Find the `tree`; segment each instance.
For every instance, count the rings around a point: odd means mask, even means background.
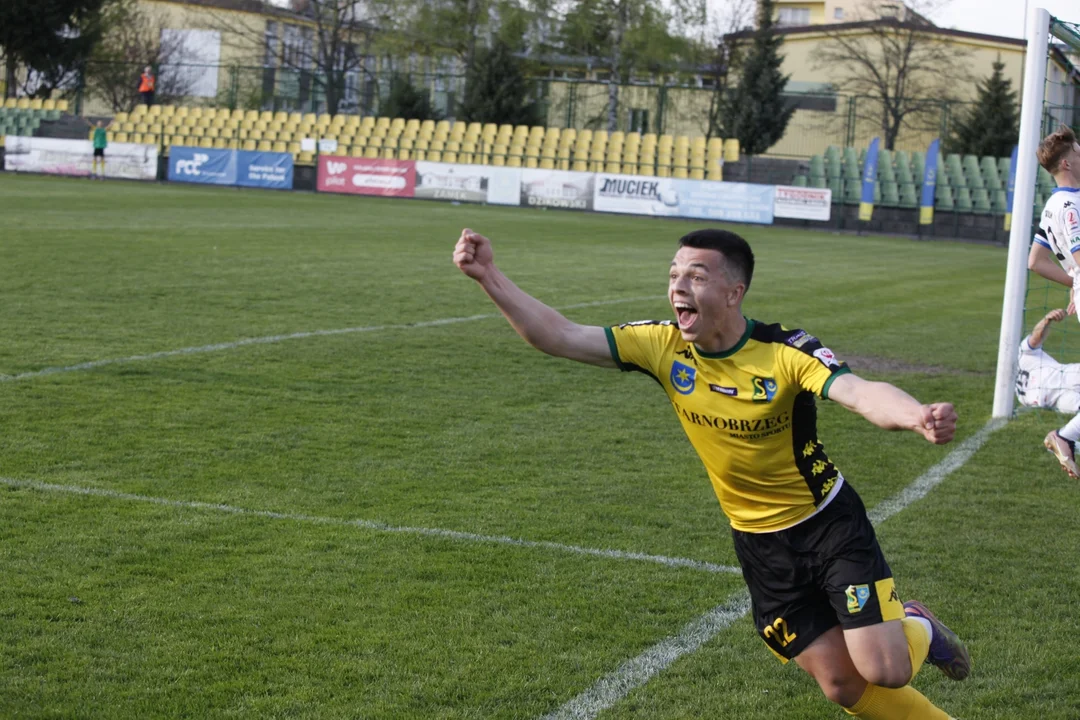
[[[565,15],[562,32],[563,50],[569,54],[598,59],[609,67],[608,82],[607,128],[610,132],[618,129],[618,105],[619,85],[628,83],[636,70],[644,69],[651,73],[671,72],[678,69],[680,61],[692,57],[692,44],[688,39],[673,31],[674,26],[685,24],[704,24],[704,3],[699,0],[576,0]]]
[[[284,37],[267,37],[267,23],[248,24],[232,15],[214,14],[217,28],[228,34],[241,38],[245,45],[254,45],[263,49],[257,57],[248,61],[270,70],[279,68],[296,73],[300,80],[302,105],[312,84],[322,93],[328,114],[338,113],[356,77],[363,75],[376,79],[363,60],[369,52],[376,27],[385,15],[393,12],[394,0],[291,0]],[[298,32],[290,35],[290,29]]]
[[[723,115],[728,135],[739,140],[742,151],[749,155],[760,155],[782,138],[795,108],[783,94],[790,76],[781,75],[780,69],[784,58],[778,53],[783,40],[775,31],[773,16],[773,0],[760,0],[758,8],[757,28],[753,36],[753,42],[744,59],[737,87],[729,93],[724,103]]]
[[[707,75],[712,83],[709,108],[703,130],[707,138],[718,137],[730,137],[728,111],[730,107],[727,98],[734,84],[734,79],[740,74],[747,43],[735,35],[749,25],[753,15],[754,0],[734,0],[726,4],[724,13],[715,17],[709,32],[714,39],[707,50],[702,53],[706,58]]]
[[[435,120],[441,119],[441,115],[432,105],[429,93],[424,89],[418,88],[413,85],[408,75],[397,73],[391,78],[389,94],[387,99],[380,109],[380,115],[396,118],[426,120],[430,119]]]
[[[971,80],[965,68],[970,53],[938,34],[935,26],[923,17],[942,3],[932,0],[912,0],[904,17],[884,17],[825,29],[827,40],[821,46],[816,58],[817,68],[829,68],[835,90],[854,95],[856,119],[878,125],[886,149],[893,149],[902,128],[925,129],[929,122],[934,122],[941,103],[956,100],[958,88]]]
[[[984,156],[1002,157],[1010,155],[1012,146],[1016,144],[1019,132],[1019,111],[1017,101],[1017,92],[1012,89],[1011,80],[1003,76],[1004,63],[999,58],[993,65],[992,74],[979,84],[976,104],[967,114],[956,121],[952,137],[948,143],[951,152]]]
[[[0,41],[5,61],[6,95],[12,97],[16,94],[18,68],[21,64],[29,71],[22,90],[46,97],[54,90],[70,81],[79,66],[90,54],[101,33],[100,14],[104,0],[3,0],[0,4]]]
[[[539,107],[529,98],[530,84],[522,72],[521,63],[507,44],[497,40],[491,48],[478,50],[466,80],[466,89],[460,112],[463,119],[470,122],[476,122],[517,125],[535,125],[541,122]]]
[[[183,59],[183,46],[176,36],[163,35],[162,30],[167,21],[144,8],[137,0],[110,0],[103,9],[102,18],[103,34],[86,65],[84,80],[88,89],[104,99],[115,112],[129,112],[141,101],[138,92],[138,80],[144,67],[149,66],[157,69],[156,97],[159,103],[165,104],[190,94],[192,83],[190,75],[169,68]]]

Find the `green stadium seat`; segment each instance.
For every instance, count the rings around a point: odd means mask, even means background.
[[[1004,190],[998,190],[993,193],[992,197],[993,201],[992,206],[994,212],[998,214],[1005,214],[1009,212],[1007,201],[1007,192]]]
[[[893,152],[887,149],[880,149],[878,155],[878,165],[879,169],[884,166],[888,166],[891,168],[893,165]]]
[[[844,182],[844,202],[847,204],[859,205],[861,201],[861,182],[848,180]]]
[[[809,178],[809,187],[819,189],[823,189],[827,187],[827,181],[825,177],[820,177],[816,178]]]
[[[804,188],[808,186],[808,180],[807,176],[801,174],[794,177],[792,183],[793,187],[804,187]]]
[[[925,161],[924,154],[920,152],[913,152],[911,159],[911,166],[914,178],[921,183],[923,178],[925,166]]]
[[[981,214],[990,214],[992,211],[990,200],[987,190],[983,188],[976,188],[971,191],[971,196],[974,212]]]
[[[823,156],[818,155],[814,155],[810,157],[809,168],[809,177],[825,177],[825,169]]]
[[[825,154],[825,158],[828,160],[833,161],[833,160],[838,161],[841,159],[842,155],[841,149],[837,146],[831,145],[827,147]]]
[[[916,186],[912,183],[904,183],[899,185],[900,194],[898,203],[900,207],[909,208],[919,207],[919,199]]]
[[[1002,157],[997,160],[999,176],[1004,179],[1009,177],[1011,169],[1011,159],[1008,157]]]
[[[842,196],[844,183],[843,179],[839,177],[830,177],[827,181],[827,186],[831,191],[834,197],[834,202],[839,202],[839,200]]]
[[[937,187],[935,202],[936,209],[946,211],[952,211],[955,206],[951,186],[939,184]]]
[[[976,172],[973,174],[969,172],[965,172],[965,179],[968,187],[974,189],[982,189],[986,187],[981,174],[976,167]]]
[[[961,212],[973,212],[973,203],[970,190],[966,187],[958,187],[955,197],[955,201],[956,209]]]
[[[900,184],[912,184],[916,181],[909,166],[904,165],[902,166],[898,166],[896,173],[896,181]]]
[[[852,162],[858,165],[859,159],[858,151],[853,147],[848,146],[843,149],[842,159],[844,163]]]
[[[900,198],[898,185],[894,182],[883,182],[878,184],[881,189],[881,204],[886,207],[898,207],[900,204]]]
[[[842,176],[845,180],[854,181],[861,181],[861,165],[848,159],[844,160]]]
[[[878,165],[878,179],[883,182],[896,183],[896,176],[892,165],[886,164]]]
[[[830,178],[841,178],[843,170],[842,165],[842,161],[838,158],[830,159],[827,157],[825,162],[826,176]]]

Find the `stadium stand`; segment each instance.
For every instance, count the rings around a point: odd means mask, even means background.
[[[722,162],[738,162],[740,153],[738,140],[729,139],[567,129],[538,126],[519,126],[346,115],[233,110],[165,105],[148,107],[140,104],[130,113],[117,113],[107,128],[110,142],[138,142],[161,145],[166,153],[171,145],[177,145],[290,152],[299,165],[313,165],[316,154],[301,150],[301,139],[336,140],[336,149],[326,153],[345,156],[584,171],[717,180],[722,179]]]
[[[978,157],[971,155],[946,154],[939,157],[935,199],[936,210],[983,214],[1004,214],[1007,210],[1006,187],[1010,171],[1010,158]],[[794,176],[792,184],[799,187],[828,188],[846,204],[858,205],[861,199],[861,170],[866,151],[850,147],[830,146],[823,155],[814,155],[809,159],[806,173]],[[879,154],[877,182],[878,197],[874,201],[883,207],[914,208],[919,205],[925,166],[925,155],[920,152],[882,150]],[[1037,202],[1042,202],[1054,188],[1053,178],[1040,168],[1037,184]]]
[[[0,106],[0,145],[3,145],[5,137],[9,135],[31,135],[39,128],[42,121],[53,121],[59,119],[62,113],[67,111],[68,105],[66,100],[49,100],[21,98],[7,98]]]

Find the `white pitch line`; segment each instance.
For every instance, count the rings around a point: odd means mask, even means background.
[[[591,548],[546,541],[536,541],[504,536],[494,536],[437,528],[396,526],[370,520],[337,518],[249,509],[223,504],[178,500],[120,492],[114,490],[63,485],[0,477],[0,485],[47,492],[100,497],[153,504],[162,506],[289,521],[360,528],[371,531],[433,537],[459,541],[533,548],[619,560],[648,562],[675,568],[684,568],[719,574],[741,574],[740,568],[690,559],[616,550]]]
[[[665,639],[597,681],[594,685],[553,712],[544,716],[541,720],[591,720],[663,671],[682,656],[696,650],[750,611],[750,602],[748,594],[745,590],[739,595],[686,625],[678,634]],[[992,419],[974,435],[963,442],[945,457],[896,495],[880,503],[868,514],[875,527],[923,497],[953,472],[961,467],[977,452],[993,433],[1007,424],[1006,419]]]
[[[108,358],[59,367],[53,367],[12,375],[0,375],[0,382],[12,382],[49,375],[93,369],[110,365],[154,360],[171,357],[223,351],[251,345],[262,345],[307,338],[395,330],[402,330],[449,325],[504,317],[499,313],[489,313],[470,316],[453,317],[413,323],[380,325],[300,332],[278,335],[249,338],[233,341],[116,358]],[[661,299],[658,296],[645,296],[586,302],[568,305],[556,309],[567,310]]]

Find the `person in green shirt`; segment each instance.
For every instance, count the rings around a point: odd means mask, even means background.
[[[108,143],[106,130],[104,129],[102,121],[98,120],[93,133],[93,162],[92,177],[103,178],[105,167],[105,150]],[[99,158],[100,160],[100,174],[98,170]]]

